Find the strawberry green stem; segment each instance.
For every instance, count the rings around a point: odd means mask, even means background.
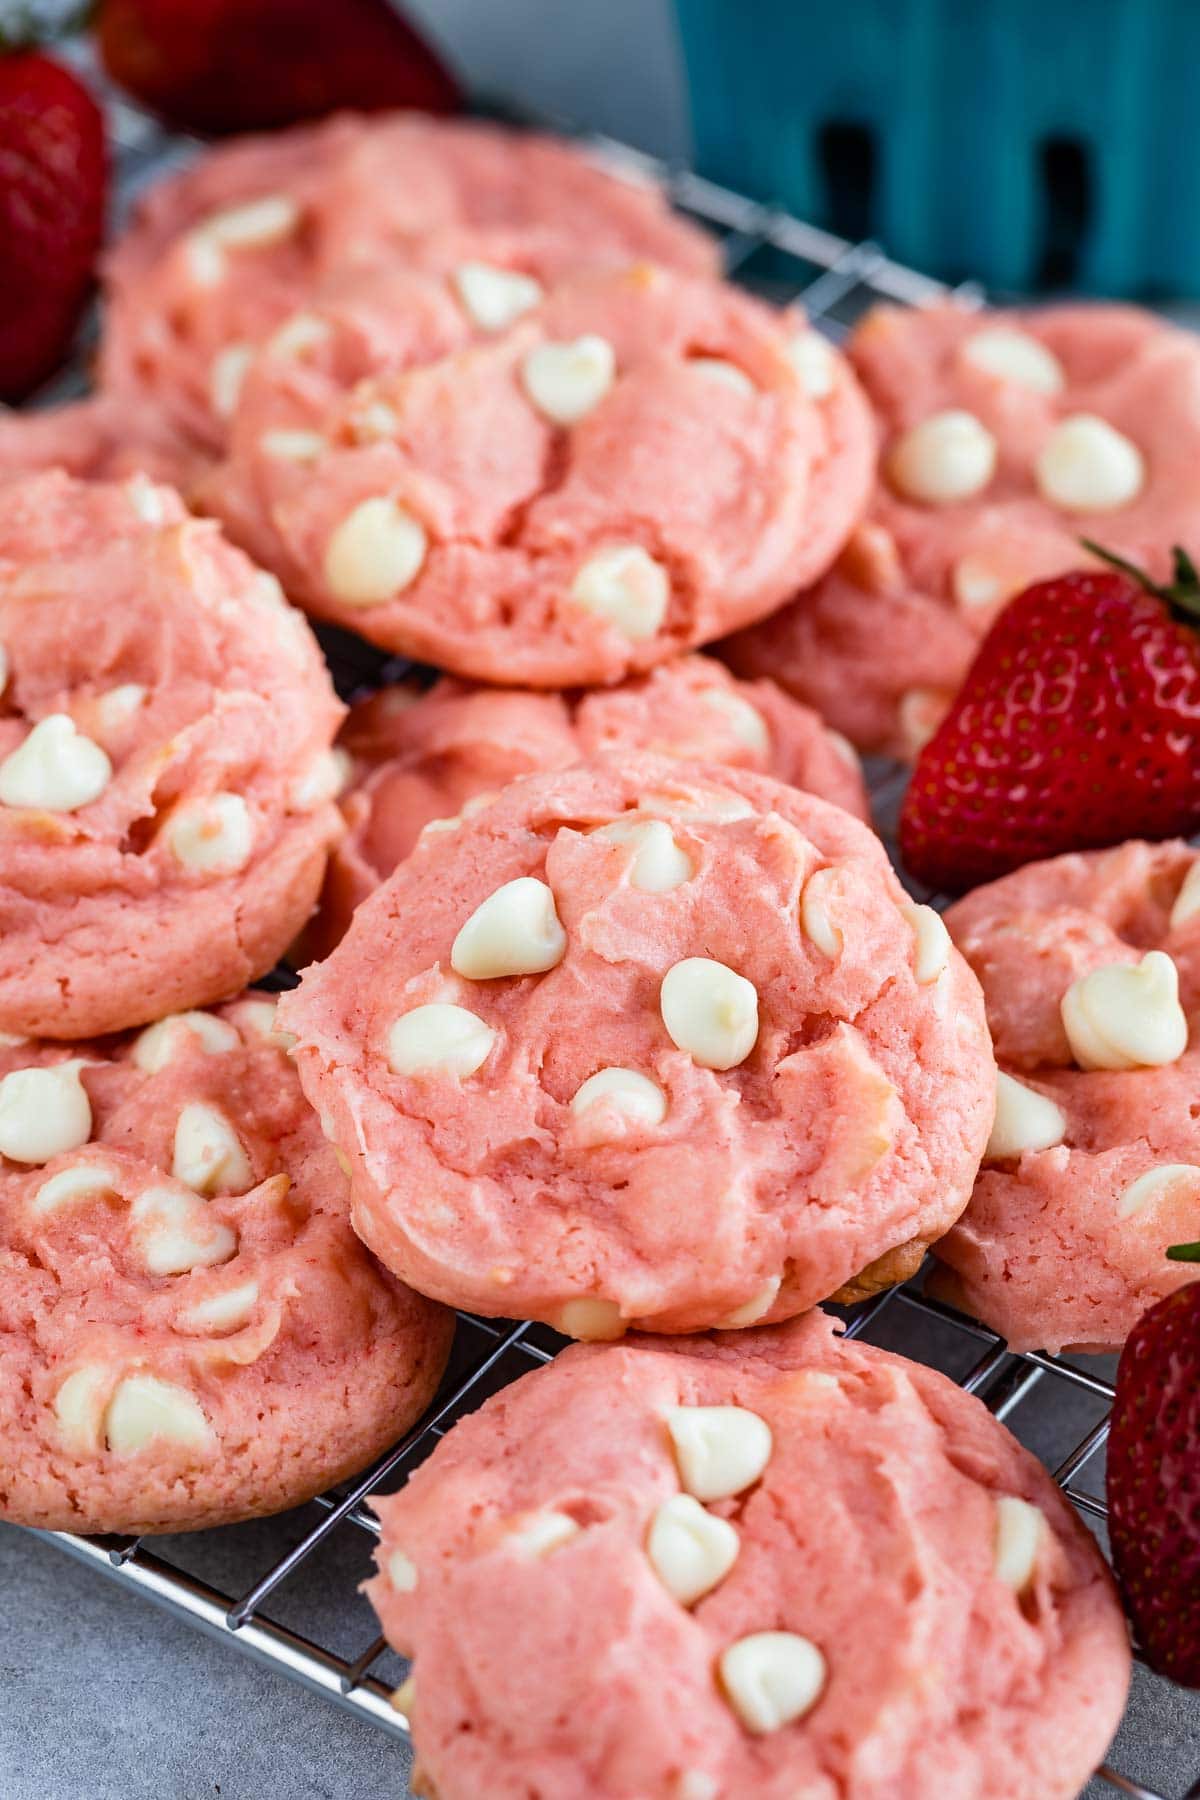
[[[1168,1259],[1181,1262],[1200,1262],[1200,1242],[1170,1246],[1165,1252]]]
[[[1143,589],[1165,603],[1173,617],[1190,624],[1200,623],[1200,576],[1192,559],[1182,546],[1176,545],[1172,549],[1173,579],[1170,584],[1156,584],[1139,566],[1090,539],[1080,538],[1081,545],[1091,553],[1137,582]]]

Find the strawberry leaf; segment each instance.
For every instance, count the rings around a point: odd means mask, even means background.
[[[1164,602],[1174,617],[1188,623],[1200,622],[1200,574],[1188,552],[1180,544],[1172,547],[1173,580],[1165,584],[1155,583],[1141,567],[1090,539],[1081,537],[1080,544],[1092,554],[1135,581],[1146,591]]]
[[[1200,1263],[1200,1242],[1174,1245],[1167,1248],[1166,1253],[1167,1258],[1179,1262],[1193,1262]]]

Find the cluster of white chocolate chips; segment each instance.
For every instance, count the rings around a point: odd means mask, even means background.
[[[102,746],[79,730],[69,714],[53,713],[35,723],[18,746],[0,761],[0,804],[16,809],[71,813],[100,799],[113,779],[113,764]],[[171,813],[162,833],[166,846],[183,868],[216,876],[238,872],[250,859],[255,834],[249,807],[242,795],[221,791],[178,804]],[[123,684],[100,697],[94,709],[101,729],[120,730],[145,697],[138,684]]]
[[[395,496],[376,494],[358,501],[334,527],[324,547],[323,573],[330,595],[345,607],[364,608],[392,602],[416,582],[429,553],[429,536],[421,519]],[[653,638],[664,625],[672,586],[667,568],[639,542],[612,542],[593,550],[574,572],[567,591],[569,601],[635,642]],[[552,426],[568,430],[587,418],[611,391],[618,377],[616,352],[607,338],[588,332],[570,341],[545,340],[533,346],[520,361],[517,378],[529,403]],[[453,274],[454,285],[471,320],[485,331],[501,330],[538,304],[543,294],[533,278],[480,263],[464,263]],[[830,345],[814,331],[805,328],[788,341],[786,358],[808,398],[826,400],[836,385],[836,363]],[[753,398],[758,390],[748,374],[735,363],[717,356],[688,358],[687,367],[702,379]],[[283,442],[265,446],[270,454],[304,462],[321,453],[325,441],[308,433],[286,433]],[[378,402],[373,410],[381,425],[370,436],[391,436],[399,427],[390,409]],[[213,372],[214,390],[227,397],[230,368],[218,360]],[[245,371],[235,362],[236,379]]]
[[[720,1585],[734,1569],[742,1547],[737,1523],[710,1508],[740,1499],[764,1477],[774,1450],[772,1430],[760,1413],[736,1404],[677,1405],[665,1411],[664,1427],[681,1490],[656,1505],[647,1525],[644,1553],[658,1580],[679,1605],[689,1610]],[[753,1735],[768,1735],[800,1720],[819,1702],[829,1677],[824,1652],[812,1640],[796,1632],[772,1629],[743,1635],[726,1646],[716,1659],[717,1684],[743,1727]],[[1000,1495],[993,1506],[992,1576],[1018,1597],[1031,1587],[1048,1527],[1041,1509],[1017,1495]],[[505,1550],[526,1560],[541,1560],[572,1544],[584,1528],[566,1512],[547,1507],[515,1518],[504,1538]],[[419,1569],[401,1549],[392,1549],[385,1567],[394,1590],[409,1594],[419,1587]],[[808,1385],[838,1392],[836,1376],[810,1369],[802,1377]],[[401,1710],[411,1711],[416,1689],[411,1680],[395,1697]]]
[[[30,1189],[27,1202],[31,1218],[41,1227],[65,1210],[97,1199],[128,1198],[131,1244],[150,1277],[171,1277],[225,1264],[238,1252],[237,1234],[210,1211],[206,1200],[218,1194],[244,1194],[256,1184],[252,1161],[229,1120],[219,1108],[199,1100],[183,1104],[176,1119],[170,1172],[128,1197],[122,1192],[127,1175],[99,1146],[90,1147],[93,1125],[92,1107],[81,1076],[88,1060],[75,1057],[60,1063],[13,1069],[0,1080],[0,1156],[31,1169],[83,1151]],[[87,1363],[74,1368],[57,1389],[53,1408],[64,1442],[80,1453],[132,1454],[156,1437],[197,1446],[209,1441],[210,1427],[196,1399],[186,1389],[139,1369],[124,1375],[107,1364]],[[230,1020],[198,1010],[169,1016],[142,1031],[131,1046],[130,1060],[148,1076],[164,1070],[187,1042],[210,1056],[230,1052],[243,1041]],[[246,1324],[258,1299],[258,1284],[251,1279],[215,1292],[182,1313],[176,1323],[188,1333],[227,1333]],[[251,1036],[283,1048],[272,1000],[246,999],[236,1011],[237,1023]]]
[[[1135,499],[1145,484],[1145,462],[1137,445],[1103,418],[1079,411],[1061,418],[1049,431],[1034,461],[1033,475],[1042,499],[1058,510],[1070,513],[1098,513],[1120,509]],[[980,419],[966,409],[951,408],[928,416],[894,440],[885,465],[890,483],[902,496],[927,505],[944,505],[969,499],[986,489],[996,474],[998,443]],[[967,365],[996,379],[1040,395],[1054,396],[1062,392],[1066,378],[1056,358],[1038,338],[1010,326],[983,327],[968,339],[961,354]]]
[[[669,1039],[700,1067],[724,1073],[750,1057],[759,1035],[759,997],[752,981],[713,957],[691,956],[674,963],[664,974],[659,991],[659,1013]],[[481,902],[461,926],[451,946],[450,965],[455,974],[473,982],[550,972],[564,959],[568,942],[550,886],[542,879],[524,875],[504,883]],[[393,1021],[387,1033],[386,1056],[392,1072],[402,1076],[445,1075],[465,1079],[481,1069],[496,1041],[496,1033],[477,1014],[455,1003],[436,1001],[416,1006]],[[696,866],[666,820],[648,816],[639,809],[591,830],[594,839],[626,850],[628,885],[657,895],[692,880]],[[667,1099],[661,1087],[641,1071],[607,1066],[587,1077],[570,1101],[577,1118],[603,1109],[608,1126],[593,1142],[620,1135],[632,1124],[657,1126],[666,1117]],[[840,873],[833,867],[815,870],[805,885],[800,902],[800,927],[821,953],[833,959],[842,953],[842,934],[835,921]],[[936,982],[948,966],[951,944],[944,922],[930,907],[906,904],[898,908],[913,934],[914,976],[921,986]]]
[[[1080,1070],[1114,1072],[1165,1066],[1179,1060],[1188,1046],[1188,1021],[1179,1000],[1178,969],[1165,951],[1153,950],[1134,963],[1102,964],[1073,981],[1060,1001],[1061,1020],[1073,1059]],[[996,1115],[984,1160],[1008,1160],[1063,1144],[1068,1130],[1067,1116],[1055,1101],[1001,1070],[998,1076]],[[1189,1165],[1170,1164],[1149,1171],[1123,1192],[1118,1206],[1121,1217],[1130,1217],[1175,1184],[1182,1173],[1200,1174]],[[1200,881],[1192,879],[1200,865],[1195,864],[1182,888],[1170,920],[1174,930],[1200,909]]]
[[[698,1067],[721,1073],[740,1066],[751,1055],[760,1034],[759,995],[752,981],[720,960],[692,955],[670,965],[659,985],[659,1016],[668,1039]],[[467,981],[481,981],[544,974],[561,964],[569,945],[551,887],[541,878],[523,875],[501,885],[474,909],[455,935],[449,957],[452,972]],[[398,1076],[468,1079],[481,1069],[499,1040],[497,1031],[469,1007],[441,998],[419,1004],[394,1019],[385,1033],[384,1052],[390,1070]],[[579,1144],[591,1148],[655,1130],[668,1118],[668,1093],[651,1074],[631,1067],[606,1065],[586,1076],[569,1101],[573,1130]],[[668,892],[691,880],[697,871],[691,855],[677,840],[670,823],[641,809],[659,805],[659,796],[645,795],[636,809],[591,830],[590,838],[625,851],[624,878],[631,887],[653,894]],[[815,869],[802,890],[799,911],[800,930],[820,954],[834,960],[842,954],[843,938],[838,920],[843,876],[837,865]],[[948,969],[952,946],[944,921],[928,906],[903,903],[897,908],[912,934],[912,973],[920,986],[936,984]],[[590,1295],[567,1301],[555,1321],[566,1335],[588,1339],[619,1338],[627,1325],[614,1301]],[[771,1311],[782,1282],[774,1275],[716,1325],[732,1330],[758,1322]],[[714,793],[691,809],[700,817],[737,819],[752,810],[735,795]],[[455,826],[453,820],[434,822],[439,831]]]

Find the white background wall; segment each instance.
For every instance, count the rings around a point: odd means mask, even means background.
[[[470,86],[588,125],[667,157],[687,154],[686,103],[671,0],[436,0],[404,0],[407,14],[444,47]]]

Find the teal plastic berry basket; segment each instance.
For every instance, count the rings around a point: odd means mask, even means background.
[[[895,257],[954,281],[973,276],[998,289],[1072,288],[1109,294],[1200,295],[1200,149],[1194,124],[1200,92],[1200,0],[843,0],[675,0],[689,83],[696,164],[701,172],[850,236],[878,238]]]

